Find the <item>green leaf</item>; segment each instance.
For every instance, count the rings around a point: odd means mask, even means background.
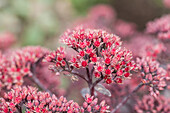
[[[28,27],[23,35],[23,41],[24,45],[40,45],[38,44],[42,45],[44,41],[45,37],[45,35],[43,31],[40,27],[36,25],[33,25]]]
[[[11,6],[11,8],[15,13],[16,14],[20,16],[25,18],[28,17],[29,14],[30,2],[29,0],[12,0],[11,3],[12,8]]]

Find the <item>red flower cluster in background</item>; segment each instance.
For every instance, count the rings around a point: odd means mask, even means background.
[[[1,86],[0,88],[7,87],[7,89],[9,89],[14,85],[22,85],[23,81],[23,77],[26,76],[31,76],[32,74],[31,69],[31,65],[35,63],[40,59],[43,58],[44,55],[48,53],[48,50],[44,48],[40,47],[27,47],[20,49],[13,52],[12,53],[12,54],[7,53],[5,54],[1,54],[0,72],[0,82]]]

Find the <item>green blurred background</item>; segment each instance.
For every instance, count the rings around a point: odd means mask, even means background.
[[[8,31],[14,33],[18,40],[16,46],[35,45],[40,45],[51,48],[55,48],[61,44],[58,41],[60,35],[68,28],[79,18],[87,17],[86,16],[89,9],[97,4],[108,4],[114,8],[117,14],[117,17],[124,20],[136,23],[138,30],[143,30],[145,26],[146,22],[169,12],[170,11],[163,6],[162,0],[0,0],[0,32]]]

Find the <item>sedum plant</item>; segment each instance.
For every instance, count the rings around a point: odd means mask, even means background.
[[[29,46],[17,49],[11,48],[10,47],[17,39],[10,33],[5,33],[0,36],[0,113],[170,113],[169,87],[170,81],[169,45],[170,17],[166,15],[147,23],[146,28],[144,32],[137,31],[136,26],[134,23],[124,21],[116,18],[116,12],[106,5],[97,5],[89,11],[89,16],[82,21],[76,23],[84,25],[82,26],[67,30],[60,38],[61,43],[65,44],[65,47],[60,47],[53,51],[43,47],[37,46]],[[67,88],[61,88],[61,83],[65,83],[67,82],[68,86]],[[67,75],[74,83],[63,80]],[[72,91],[74,92],[73,94],[69,93]],[[115,32],[113,34],[109,32]]]

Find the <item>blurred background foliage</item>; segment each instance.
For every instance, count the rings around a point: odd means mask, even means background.
[[[6,31],[14,33],[18,40],[17,46],[34,45],[42,45],[51,48],[55,48],[61,44],[58,41],[60,35],[68,28],[79,18],[85,17],[90,8],[98,4],[107,4],[113,7],[117,13],[117,17],[123,20],[136,23],[138,30],[143,30],[147,22],[154,19],[155,17],[159,17],[163,14],[165,14],[170,11],[163,6],[162,0],[0,0],[0,33]]]

